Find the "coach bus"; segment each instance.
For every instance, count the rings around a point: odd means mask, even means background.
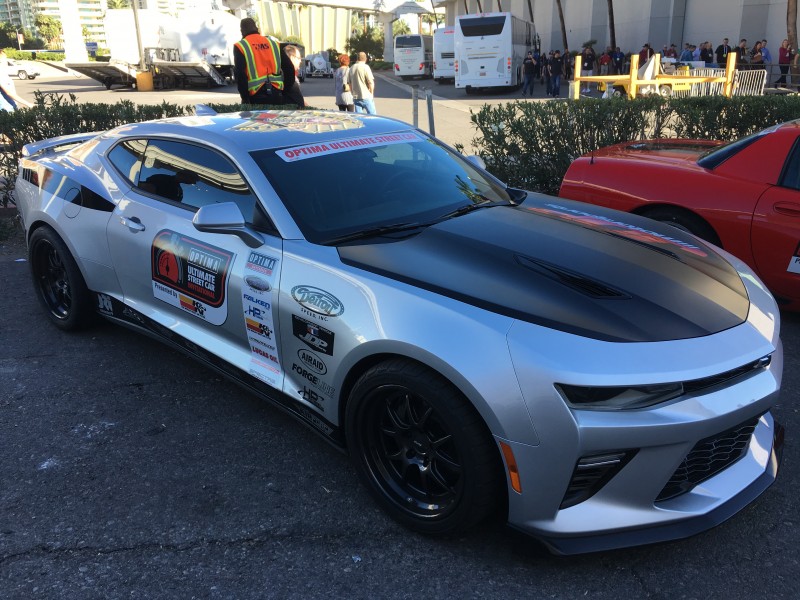
[[[429,35],[407,34],[394,37],[394,62],[395,74],[404,80],[413,77],[430,78],[433,73],[433,37]]]
[[[455,76],[455,71],[454,64],[455,60],[454,27],[441,27],[433,31],[433,76],[434,80],[440,83],[445,80],[454,80]]]
[[[527,51],[532,47],[535,31],[534,24],[519,18],[507,12],[496,12],[462,15],[457,16],[455,26],[455,88],[465,88],[468,94],[477,89],[497,87],[516,87],[522,83],[522,63]]]

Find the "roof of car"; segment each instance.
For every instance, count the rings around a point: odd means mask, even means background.
[[[213,114],[202,114],[211,110],[206,109],[193,116],[171,118],[145,122],[128,124],[107,132],[109,137],[168,136],[201,140],[221,146],[233,145],[240,150],[247,151],[370,136],[411,129],[411,125],[397,120],[375,116],[338,111],[300,110],[279,110],[249,111]]]

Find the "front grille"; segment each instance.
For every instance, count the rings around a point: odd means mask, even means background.
[[[698,442],[685,458],[656,499],[656,502],[668,500],[690,491],[693,487],[710,478],[735,463],[744,456],[755,428],[758,422],[758,416],[731,429]]]

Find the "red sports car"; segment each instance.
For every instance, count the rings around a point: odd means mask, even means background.
[[[560,196],[643,215],[675,225],[719,246],[746,262],[756,271],[785,310],[800,310],[800,119],[764,130],[730,143],[712,141],[671,139],[627,142],[608,147],[580,157],[570,166],[560,189]]]

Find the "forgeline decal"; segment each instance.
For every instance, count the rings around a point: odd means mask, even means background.
[[[241,113],[242,117],[250,119],[243,123],[235,126],[234,129],[239,131],[262,132],[285,130],[299,131],[305,133],[318,133],[362,128],[364,125],[362,121],[344,113],[338,113],[318,111],[265,111],[263,112]]]
[[[170,230],[162,230],[155,237],[151,251],[152,286],[154,296],[160,300],[181,309],[214,325],[222,325],[227,317],[226,287],[229,270],[234,254]]]
[[[322,143],[310,144],[277,150],[276,154],[286,162],[294,162],[316,157],[350,151],[356,148],[365,148],[420,141],[425,139],[422,135],[410,131],[400,133],[366,136]]]
[[[787,272],[795,273],[796,274],[800,274],[800,246],[799,244],[790,260],[787,270]]]
[[[293,362],[292,365],[291,370],[318,389],[324,394],[328,396],[333,396],[335,389],[330,385],[323,381],[315,374],[310,372],[304,367]]]
[[[309,321],[297,315],[292,314],[292,323],[293,335],[302,341],[313,350],[332,356],[334,348],[334,341],[335,337],[333,332],[315,323]]]
[[[303,309],[306,314],[310,316],[335,317],[339,316],[344,313],[344,306],[338,298],[326,291],[309,285],[300,285],[292,288],[291,293],[293,298]]]
[[[547,203],[545,208],[534,206],[521,206],[522,209],[549,217],[590,227],[638,241],[659,245],[667,245],[701,257],[707,257],[708,253],[701,248],[690,243],[622,221],[618,221],[611,218],[555,204]]]
[[[244,267],[242,293],[242,305],[245,321],[246,333],[251,353],[249,372],[256,377],[268,384],[280,388],[282,372],[279,353],[274,336],[274,323],[272,291],[274,287],[273,277],[278,263],[277,258],[251,251]]]
[[[220,357],[193,343],[170,329],[106,294],[96,293],[97,301],[97,311],[105,316],[130,323],[149,331],[184,350],[191,355],[213,366],[246,386],[261,397],[285,409],[297,418],[313,427],[340,447],[345,447],[341,429],[330,422],[322,415],[311,410],[312,406],[324,413],[323,402],[319,393],[309,386],[304,386],[294,397],[276,390],[273,381],[280,376],[280,370],[267,361],[254,360],[249,369],[243,369],[228,362]]]

